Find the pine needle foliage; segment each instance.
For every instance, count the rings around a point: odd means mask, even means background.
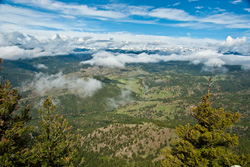
[[[80,143],[81,136],[79,135],[76,136],[71,130],[72,127],[68,125],[67,120],[58,114],[54,114],[56,107],[52,102],[50,98],[46,98],[43,105],[44,110],[41,109],[39,110],[41,121],[40,123],[42,128],[42,132],[35,141],[35,143],[31,151],[33,153],[30,157],[30,166],[58,167],[69,166],[73,166],[76,160]]]
[[[1,166],[22,166],[23,153],[25,152],[27,147],[26,143],[25,134],[29,128],[25,125],[31,118],[29,115],[30,108],[28,105],[24,110],[19,110],[18,103],[21,97],[18,93],[17,89],[13,89],[9,81],[4,82],[2,80],[0,83],[0,162]]]
[[[235,155],[230,148],[234,146],[238,145],[238,137],[227,132],[228,128],[230,128],[233,124],[239,120],[241,115],[239,113],[225,112],[223,108],[217,109],[212,108],[211,103],[209,99],[211,95],[209,92],[206,96],[203,96],[202,101],[199,106],[193,109],[193,117],[199,122],[195,125],[188,124],[184,126],[180,126],[176,128],[175,133],[179,136],[179,140],[175,140],[172,145],[172,148],[167,148],[163,150],[163,154],[165,158],[162,162],[162,166],[165,167],[175,166],[178,167],[190,167],[188,166],[205,167],[228,166],[237,164],[243,166],[250,165],[250,155],[245,156]]]

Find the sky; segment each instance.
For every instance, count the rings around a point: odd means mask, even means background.
[[[100,34],[115,34],[115,33],[158,36],[199,38],[208,38],[218,40],[224,40],[229,36],[234,38],[246,36],[250,40],[250,4],[248,0],[157,0],[66,0],[2,0],[0,6],[0,32],[8,32],[17,31],[23,33],[37,35],[65,34],[71,36],[87,33]]]

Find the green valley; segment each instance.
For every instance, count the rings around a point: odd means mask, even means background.
[[[45,97],[50,96],[53,102],[57,107],[56,112],[62,114],[69,122],[72,126],[75,133],[81,134],[83,137],[81,142],[82,146],[80,155],[85,157],[85,166],[108,166],[116,164],[118,166],[159,166],[161,158],[161,149],[167,146],[170,146],[173,139],[177,139],[177,135],[174,132],[174,128],[179,125],[192,124],[196,123],[192,116],[192,108],[200,103],[202,95],[206,93],[208,82],[211,72],[203,70],[202,64],[195,65],[184,61],[174,61],[154,63],[131,63],[122,68],[117,68],[99,67],[87,65],[79,65],[80,61],[89,59],[90,54],[76,55],[50,57],[43,57],[30,60],[4,61],[1,75],[11,82],[22,93],[21,105],[30,104],[32,120],[30,124],[37,126],[38,110],[41,106],[41,102]],[[226,111],[238,112],[242,114],[241,120],[231,130],[232,133],[236,133],[239,137],[240,144],[234,152],[248,154],[250,149],[250,127],[249,123],[250,117],[250,75],[249,71],[241,70],[239,66],[224,66],[228,69],[227,73],[216,67],[214,74],[211,87],[213,107],[224,107]],[[88,77],[94,79],[96,84],[96,80],[101,83],[96,91],[84,94],[84,88],[73,87],[80,83],[80,79],[88,81]],[[33,66],[40,63],[45,64],[49,69],[38,69]],[[63,81],[65,85],[58,87]],[[50,84],[57,81],[56,84]],[[57,74],[61,71],[60,75]]]

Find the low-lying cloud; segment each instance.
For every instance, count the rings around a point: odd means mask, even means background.
[[[48,67],[43,64],[38,64],[33,66],[36,68],[39,69],[48,69]]]
[[[15,60],[45,56],[54,56],[61,55],[78,54],[85,51],[84,49],[88,49],[93,58],[87,61],[84,61],[79,64],[88,64],[98,66],[113,67],[124,67],[129,63],[154,63],[162,61],[189,61],[193,64],[197,64],[201,63],[205,66],[214,66],[221,67],[224,65],[241,65],[242,69],[249,69],[250,60],[250,43],[246,37],[238,38],[227,37],[226,41],[220,41],[209,39],[193,39],[189,37],[180,37],[178,38],[162,36],[142,35],[137,35],[126,33],[119,33],[99,34],[93,33],[85,34],[85,36],[70,37],[63,35],[55,35],[52,37],[37,37],[27,34],[26,35],[18,32],[14,32],[10,33],[0,33],[0,58]],[[122,54],[117,52],[112,52],[102,51],[107,49],[120,50],[126,51]],[[37,68],[42,68],[46,69],[46,67],[42,65],[37,65]],[[140,54],[136,53],[133,54],[133,51],[140,51]],[[76,48],[84,48],[83,51],[80,50]]]
[[[120,95],[116,98],[108,98],[107,101],[108,106],[110,106],[112,108],[116,108],[120,106],[123,106],[128,103],[132,101],[134,99],[131,97],[131,93],[130,89],[126,88],[128,89],[122,89]]]
[[[120,68],[121,67],[125,67],[126,63],[153,63],[162,61],[166,62],[167,61],[189,61],[193,64],[197,64],[201,63],[208,67],[221,67],[224,65],[241,65],[243,70],[244,69],[249,69],[250,60],[250,56],[246,56],[230,54],[223,54],[218,52],[217,50],[208,49],[206,50],[198,50],[194,51],[184,52],[180,54],[148,54],[144,53],[138,54],[120,54],[102,51],[93,54],[93,58],[90,60],[81,62],[80,64],[88,64],[92,65],[109,67],[113,68],[116,67]]]
[[[80,48],[84,48],[92,50],[118,49],[127,50],[152,50],[171,49],[184,46],[193,48],[198,46],[201,47],[205,46],[208,44],[212,45],[218,41],[210,39],[194,39],[187,37],[183,37],[177,38],[160,36],[144,35],[136,35],[128,33],[111,33],[107,34],[89,33],[80,33],[70,34],[72,37],[65,35],[59,35],[57,34],[51,37],[43,36],[34,36],[27,34],[23,34],[19,32],[13,32],[9,33],[0,33],[0,57],[4,59],[14,60],[23,59],[28,59],[45,56],[56,56],[61,55],[76,54],[80,52],[74,49]],[[178,49],[174,50],[178,52]]]
[[[100,51],[92,55],[94,57],[90,60],[81,62],[80,64],[87,64],[100,66],[111,67],[125,67],[125,64],[128,63],[144,63],[157,62],[161,61],[164,57],[157,55],[149,55],[145,53],[137,54],[117,54],[109,52],[104,51]]]
[[[21,59],[26,59],[47,56],[67,55],[73,53],[74,53],[73,49],[77,47],[66,37],[63,37],[59,35],[56,35],[50,38],[44,38],[46,39],[40,38],[40,39],[30,35],[25,35],[21,33],[17,32],[13,32],[11,33],[0,33],[0,57],[4,59],[14,60]],[[74,43],[77,44],[77,42]]]
[[[80,96],[81,97],[89,97],[93,96],[96,92],[102,88],[102,82],[98,80],[92,78],[84,79],[76,77],[67,77],[62,74],[62,72],[60,72],[60,73],[52,75],[48,75],[43,73],[37,73],[34,80],[30,85],[33,89],[34,91],[40,95],[45,95],[51,93],[49,92],[53,92],[53,93],[57,91],[61,92],[63,90],[64,92],[68,92],[72,94],[76,94]]]

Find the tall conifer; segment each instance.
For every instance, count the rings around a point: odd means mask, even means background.
[[[55,111],[55,105],[53,105],[51,99],[47,98],[44,102],[43,106],[44,110],[40,109],[39,111],[40,113],[42,132],[37,138],[31,152],[32,152],[30,164],[33,164],[30,166],[43,166],[50,167],[73,166],[78,154],[78,150],[80,146],[80,140],[81,136],[79,135],[77,136],[71,132],[71,127],[63,116],[59,116],[58,114],[53,114]]]
[[[168,167],[172,166],[181,167],[193,166],[200,167],[205,167],[228,166],[237,164],[243,166],[250,165],[249,160],[250,156],[243,156],[235,155],[230,148],[233,146],[238,145],[238,137],[227,132],[227,129],[240,119],[240,113],[225,112],[223,108],[217,109],[212,108],[211,103],[209,99],[211,95],[208,90],[208,94],[202,98],[202,101],[200,105],[193,109],[193,117],[199,122],[195,125],[188,124],[185,126],[179,126],[175,131],[179,137],[178,142],[177,140],[173,142],[172,148],[168,148],[163,151],[165,158],[162,162],[162,167]]]
[[[3,81],[3,79],[0,83],[0,166],[23,166],[22,161],[23,163],[23,155],[26,150],[26,145],[27,141],[25,139],[25,133],[29,128],[25,125],[31,118],[29,115],[30,107],[28,106],[22,110],[18,109],[18,103],[21,97],[18,93],[17,89],[13,89],[9,81]]]

